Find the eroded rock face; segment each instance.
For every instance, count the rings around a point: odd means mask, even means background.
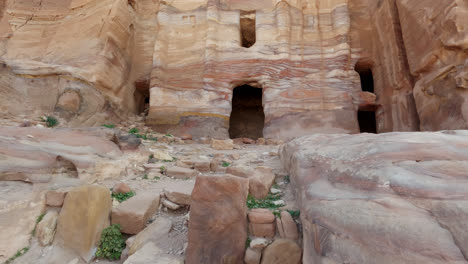
[[[27,128],[4,127],[0,129],[0,180],[19,180],[36,183],[50,181],[57,177],[75,178],[84,181],[92,181],[99,177],[109,177],[113,172],[105,167],[112,164],[112,170],[119,168],[114,160],[121,156],[122,152],[116,144],[107,138],[104,131],[97,129],[51,129],[27,127]]]
[[[421,123],[420,130],[463,129],[468,128],[467,120],[468,116],[468,30],[468,3],[464,1],[435,1],[425,0],[421,1],[397,0],[405,46],[407,51],[409,67],[416,80],[414,88],[414,94]]]
[[[248,180],[239,177],[231,176],[198,176],[196,181],[192,196],[190,215],[188,239],[188,247],[186,253],[185,261],[189,264],[208,263],[226,263],[239,264],[243,263],[245,247],[245,243],[247,236],[247,212],[246,201],[248,193]]]
[[[304,263],[319,263],[323,261],[357,263],[465,263],[468,250],[467,236],[468,204],[468,179],[466,173],[468,166],[468,131],[446,131],[434,133],[393,133],[377,135],[366,134],[354,135],[320,135],[304,137],[292,141],[281,148],[280,155],[284,165],[291,174],[292,183],[296,186],[300,206],[304,240]]]
[[[110,217],[112,202],[110,192],[107,188],[100,186],[90,185],[86,185],[70,190],[67,194],[57,222],[57,231],[54,243],[64,248],[71,249],[80,257],[85,261],[89,261],[93,256],[98,244],[102,230],[110,225]]]

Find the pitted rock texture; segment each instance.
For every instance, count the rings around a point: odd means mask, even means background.
[[[336,262],[341,263],[468,263],[468,245],[468,190],[468,179],[466,173],[468,166],[468,131],[442,131],[444,132],[408,133],[391,133],[379,135],[366,134],[354,135],[318,135],[299,138],[283,146],[280,151],[280,157],[285,167],[291,174],[291,180],[297,190],[303,228],[304,244],[304,263]]]

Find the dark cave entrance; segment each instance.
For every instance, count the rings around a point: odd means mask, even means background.
[[[374,93],[374,80],[372,71],[370,67],[366,67],[360,66],[357,64],[355,70],[357,72],[358,72],[360,76],[361,86],[362,91],[367,92]]]
[[[254,45],[256,41],[256,11],[242,11],[241,9],[240,14],[240,29],[241,43],[242,47],[248,48]]]
[[[248,85],[237,86],[233,91],[232,104],[232,110],[230,118],[229,133],[230,138],[246,138],[257,139],[263,136],[263,132],[265,117],[262,104],[262,96],[263,92],[261,88],[256,88]]]
[[[375,111],[365,111],[359,110],[358,113],[358,119],[360,131],[362,133],[377,133],[377,129]]]

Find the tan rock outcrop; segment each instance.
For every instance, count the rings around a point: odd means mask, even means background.
[[[243,263],[244,258],[245,244],[247,237],[247,212],[246,201],[248,193],[248,180],[233,176],[198,176],[192,194],[192,201],[190,213],[188,240],[188,246],[185,259],[187,264],[210,263]]]
[[[119,224],[121,227],[121,232],[128,234],[137,234],[146,227],[146,224],[149,218],[158,210],[160,197],[159,193],[141,193],[121,203],[115,208],[112,210],[111,221],[112,224]]]
[[[467,131],[444,131],[446,132],[408,133],[393,133],[377,135],[364,134],[358,135],[318,135],[299,138],[283,146],[280,153],[284,166],[291,174],[291,182],[297,190],[303,228],[304,244],[304,263],[324,262],[377,263],[465,263],[468,248],[466,223],[468,219],[467,185],[466,172],[468,164]]]
[[[297,264],[301,263],[301,248],[294,242],[290,240],[286,239],[277,239],[264,250],[262,259],[261,264]],[[313,263],[311,262],[304,262],[307,263]]]
[[[110,225],[110,214],[112,205],[110,191],[104,187],[93,185],[87,185],[71,189],[67,194],[57,222],[57,231],[54,243],[64,248],[71,249],[80,257],[86,261],[91,260],[97,247],[102,230]]]
[[[36,229],[36,235],[40,244],[43,246],[46,246],[52,243],[53,240],[56,232],[57,221],[58,217],[58,213],[55,211],[48,211],[44,216],[42,220],[37,224]]]

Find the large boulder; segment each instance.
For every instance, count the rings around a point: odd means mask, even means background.
[[[99,242],[102,230],[110,224],[109,218],[112,204],[110,191],[105,187],[93,185],[87,185],[71,189],[67,194],[57,222],[57,231],[54,243],[65,248],[72,250],[85,261],[89,261],[93,256]]]
[[[121,227],[121,232],[128,234],[136,234],[145,228],[148,220],[157,210],[159,206],[160,197],[159,193],[142,193],[144,194],[139,194],[121,203],[115,208],[112,210],[112,214],[111,218],[112,224],[119,224]]]
[[[319,263],[327,260],[333,263],[465,263],[468,252],[468,180],[466,172],[468,168],[468,131],[444,131],[429,133],[402,133],[343,135],[315,135],[296,139],[283,146],[280,150],[280,155],[284,165],[291,175],[291,183],[295,186],[298,197],[303,228],[304,244],[303,263]]]
[[[152,223],[134,237],[131,242],[128,246],[128,256],[133,254],[140,249],[146,244],[150,242],[157,244],[165,241],[164,237],[171,231],[172,227],[172,222],[170,219],[159,217]]]
[[[285,239],[277,239],[264,250],[262,259],[261,264],[301,264],[301,254],[302,250],[296,243],[291,240]],[[315,263],[313,262],[303,262],[306,263]]]
[[[245,247],[245,242],[247,238],[247,212],[246,201],[248,193],[248,180],[239,177],[231,176],[199,176],[196,181],[194,189],[192,193],[192,201],[190,213],[188,240],[188,246],[186,254],[186,264],[211,263],[223,263],[238,264],[243,263]]]

